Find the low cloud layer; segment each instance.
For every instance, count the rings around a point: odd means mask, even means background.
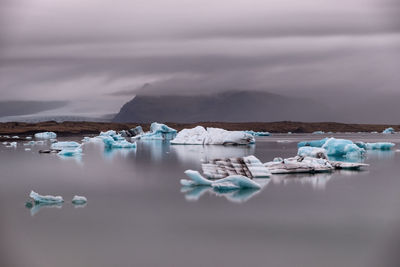
[[[21,100],[70,101],[69,105],[59,110],[60,114],[89,115],[117,112],[122,104],[130,99],[138,91],[145,94],[197,94],[236,89],[243,90],[261,90],[288,95],[304,96],[323,101],[338,101],[342,105],[350,105],[352,100],[343,95],[385,95],[389,98],[398,91],[399,80],[397,72],[400,66],[400,39],[399,6],[394,0],[349,0],[344,4],[334,0],[278,1],[203,1],[195,3],[179,0],[149,1],[88,1],[8,0],[1,5],[0,48],[0,100]]]

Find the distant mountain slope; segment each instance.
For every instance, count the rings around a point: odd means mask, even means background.
[[[152,96],[138,95],[122,107],[120,111],[113,120],[115,122],[132,122],[145,123],[154,121],[165,122],[179,122],[184,123],[206,121],[235,122],[262,122],[287,120],[298,121],[328,121],[334,119],[331,112],[324,106],[316,102],[307,99],[288,97],[265,92],[245,91],[230,91],[228,92],[212,95],[186,96]]]

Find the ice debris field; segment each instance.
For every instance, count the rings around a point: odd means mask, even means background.
[[[259,159],[252,155],[244,157],[211,159],[201,163],[203,175],[195,170],[188,170],[184,172],[189,179],[181,179],[180,182],[183,187],[182,192],[189,192],[193,193],[198,191],[209,190],[219,195],[229,194],[233,197],[230,192],[239,190],[241,196],[248,196],[239,199],[246,199],[267,184],[272,176],[285,174],[312,173],[326,173],[341,169],[357,171],[370,166],[361,162],[370,150],[391,150],[396,144],[389,142],[377,142],[373,143],[328,137],[325,138],[299,142],[297,155],[287,158],[276,157],[272,161],[263,163]],[[57,134],[53,132],[42,132],[34,134],[34,140],[30,135],[24,138],[29,141],[23,143],[26,151],[31,151],[31,147],[49,145],[48,149],[39,150],[39,153],[53,153],[63,157],[82,157],[85,144],[91,143],[101,145],[105,150],[120,149],[137,149],[137,142],[152,140],[166,140],[172,145],[220,145],[221,147],[231,145],[254,145],[256,141],[255,136],[270,136],[270,132],[256,132],[251,130],[243,131],[230,131],[218,128],[197,126],[193,128],[178,131],[164,124],[153,122],[148,132],[144,132],[141,126],[118,132],[111,130],[105,131],[94,137],[84,137],[81,144],[75,141],[57,141]],[[44,205],[61,205],[64,201],[62,196],[42,195],[31,191],[29,196],[33,201],[27,203],[34,213]],[[87,201],[86,197],[75,195],[71,202],[75,205],[85,205]],[[2,142],[5,147],[16,148],[19,142]],[[386,134],[396,134],[393,128],[387,128],[381,133]],[[279,140],[276,142],[284,144],[292,142],[289,140]],[[251,190],[251,195],[242,194],[244,190]],[[326,134],[322,131],[314,131],[314,135]],[[12,136],[11,139],[20,139],[20,136]],[[197,187],[201,187],[201,190],[193,190]]]

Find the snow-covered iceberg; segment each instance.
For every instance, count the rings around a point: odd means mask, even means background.
[[[243,132],[250,134],[254,136],[270,136],[270,133],[268,132],[256,132],[252,130],[247,130]]]
[[[42,139],[52,139],[57,137],[57,134],[53,132],[39,132],[34,135],[35,138]]]
[[[361,148],[367,150],[390,150],[393,146],[394,148],[395,144],[390,142],[384,142],[370,143],[366,143],[359,141],[360,142],[355,142],[356,145]]]
[[[395,132],[395,130],[391,127],[390,127],[386,129],[381,133],[386,134],[394,134]]]
[[[87,203],[87,198],[83,196],[81,196],[75,195],[72,200],[72,203],[75,205],[82,205],[86,203]]]
[[[57,149],[72,148],[76,148],[81,146],[82,145],[74,141],[63,141],[61,142],[56,142],[52,144],[51,145],[51,149]]]
[[[60,196],[45,195],[41,195],[33,191],[31,191],[29,196],[32,198],[35,203],[43,203],[52,204],[61,203],[64,201],[62,197]]]
[[[176,138],[171,141],[171,144],[176,145],[226,145],[230,144],[237,145],[241,145],[254,144],[255,142],[254,136],[251,135],[242,131],[228,131],[223,129],[217,128],[207,128],[207,131],[203,126],[198,126],[191,129],[183,129],[177,134]]]
[[[204,177],[197,171],[190,170],[186,170],[185,173],[191,180],[183,179],[181,181],[182,186],[210,186],[219,190],[234,190],[244,188],[249,188],[260,189],[261,187],[260,185],[248,178],[244,176],[238,175],[233,175],[217,180],[210,180]]]
[[[234,175],[238,175],[245,176],[249,178],[262,178],[269,177],[271,174],[265,166],[261,162],[259,159],[252,155],[251,156],[241,157],[236,158],[218,159],[211,160],[202,164],[203,173],[207,178],[214,179],[220,179],[229,176]]]

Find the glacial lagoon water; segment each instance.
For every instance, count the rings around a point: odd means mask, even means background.
[[[263,190],[247,190],[218,194],[208,188],[185,189],[180,186],[179,179],[186,178],[183,172],[187,169],[200,170],[200,159],[254,155],[264,162],[277,157],[290,157],[296,154],[298,141],[322,138],[323,135],[282,134],[258,138],[255,146],[234,147],[212,146],[170,146],[168,142],[156,141],[139,141],[136,150],[119,149],[107,151],[94,144],[84,145],[82,158],[62,158],[53,154],[39,154],[37,150],[48,148],[50,144],[33,146],[30,152],[19,141],[17,148],[0,147],[0,266],[60,267],[69,266],[160,266],[165,267],[196,266],[316,266],[333,267],[399,266],[400,228],[400,153],[393,151],[368,152],[365,162],[371,165],[365,172],[342,171],[329,174],[276,176],[264,181]],[[43,194],[62,195],[65,201],[62,205],[25,207],[30,190]],[[333,134],[334,137],[368,142],[389,141],[396,143],[395,149],[400,149],[400,135],[364,134]],[[87,196],[88,204],[80,206],[71,205],[71,200],[75,194]],[[58,139],[80,141],[81,137]]]

